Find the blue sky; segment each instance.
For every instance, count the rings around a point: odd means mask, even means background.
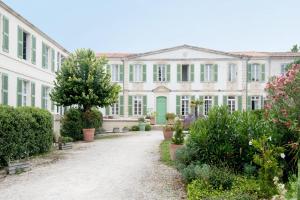
[[[5,0],[3,1],[70,51],[79,48],[90,48],[98,52],[141,52],[185,44],[227,51],[249,50],[264,51],[288,51],[292,45],[296,43],[300,44],[300,19],[299,15],[300,1],[296,0],[87,0],[83,1],[73,0]]]

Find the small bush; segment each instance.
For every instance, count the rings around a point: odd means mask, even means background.
[[[150,124],[146,124],[145,129],[145,131],[150,131],[151,129],[151,125]]]
[[[52,131],[53,121],[52,116],[50,112],[37,108],[29,107],[25,107],[15,108],[8,106],[0,106],[0,163],[3,165],[7,165],[11,161],[25,158],[31,156],[36,155],[47,152],[51,149],[53,140],[53,129]]]
[[[61,136],[58,141],[59,143],[63,143],[63,144],[71,142],[73,142],[73,139],[70,137],[65,137]]]
[[[257,172],[256,166],[246,163],[245,165],[244,163],[244,175],[248,177],[255,176]]]
[[[233,182],[233,178],[232,174],[228,172],[228,169],[220,169],[215,167],[213,168],[212,168],[209,174],[209,182],[213,189],[226,190],[230,190],[232,187]]]
[[[175,144],[180,145],[184,143],[183,129],[182,124],[180,120],[177,120],[175,123],[175,134],[172,139],[172,143]]]
[[[139,126],[135,125],[133,126],[132,126],[130,130],[133,131],[139,131]]]

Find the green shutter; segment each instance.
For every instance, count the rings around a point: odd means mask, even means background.
[[[119,78],[120,82],[123,82],[124,80],[124,65],[120,65],[120,77]]]
[[[7,105],[8,103],[8,76],[6,74],[2,74],[2,104]]]
[[[193,82],[194,80],[194,64],[191,64],[190,75],[190,81]]]
[[[214,106],[218,106],[218,96],[214,96],[213,99],[214,97]]]
[[[262,96],[260,97],[261,103],[261,109],[265,108],[264,107],[264,97]]]
[[[170,82],[170,64],[167,64],[167,81]]]
[[[157,66],[155,63],[153,66],[153,82],[156,82],[158,80],[157,77]]]
[[[31,52],[31,60],[32,64],[36,64],[36,39],[33,35],[32,37],[32,41]]]
[[[51,49],[51,71],[54,72],[55,72],[55,50],[53,49]]]
[[[203,103],[199,105],[199,114],[203,115],[204,111],[203,113],[204,109],[204,100],[203,96],[199,96],[199,100]]]
[[[132,116],[132,96],[128,96],[128,116]]]
[[[261,81],[264,82],[265,80],[265,64],[262,64],[261,67]]]
[[[228,97],[224,95],[223,98],[223,104],[224,106],[227,105],[227,101]]]
[[[147,96],[145,96],[147,95],[143,96],[143,115],[147,115]]]
[[[17,81],[17,106],[22,106],[22,80],[18,78]]]
[[[203,64],[201,64],[200,75],[200,81],[203,82],[204,80],[204,71],[205,65]]]
[[[181,82],[181,76],[182,78],[181,73],[181,68],[182,68],[181,64],[177,64],[177,82]]]
[[[18,57],[22,59],[23,59],[23,39],[24,41],[23,35],[23,31],[18,25],[18,44],[17,48],[18,47],[17,49],[18,53]]]
[[[247,110],[251,110],[251,96],[248,96],[247,99]]]
[[[46,47],[44,43],[42,43],[42,66],[43,68],[47,68],[46,57]]]
[[[252,69],[251,71],[252,65],[250,64],[248,64],[247,69],[247,77],[248,81],[251,81],[252,79],[252,75],[251,73]]]
[[[8,52],[9,50],[9,22],[8,17],[7,19],[4,15],[3,17],[3,34],[2,47],[3,51]]]
[[[133,82],[133,65],[130,65],[129,74],[129,81],[132,82]]]
[[[176,99],[176,113],[179,117],[181,115],[181,111],[180,113],[181,107],[181,103],[180,102],[181,96],[178,96],[177,94]]]
[[[55,105],[53,101],[51,101],[51,111],[54,112],[55,110]]]
[[[32,82],[31,85],[31,106],[33,106],[34,108],[35,104],[35,83]]]
[[[106,106],[105,109],[105,115],[108,116],[109,116],[110,112],[110,106]]]
[[[147,68],[146,70],[146,64],[144,64],[143,67],[143,82],[146,82],[146,76],[147,78],[146,73]]]
[[[110,77],[112,77],[111,67],[108,63],[106,66],[106,73],[110,75]],[[111,80],[112,80],[113,79],[111,79]]]
[[[242,111],[242,96],[238,96],[238,110],[241,111]]]
[[[45,86],[41,86],[41,108],[46,109],[47,109],[46,106],[46,99],[45,101],[46,93],[46,87]]]
[[[119,112],[120,116],[124,116],[124,96],[120,96],[119,99],[119,104],[120,114]]]
[[[215,82],[219,81],[218,80],[218,65],[216,64],[214,65],[213,65],[214,79]]]

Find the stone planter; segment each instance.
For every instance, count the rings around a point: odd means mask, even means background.
[[[66,143],[59,143],[59,144],[58,147],[59,145],[59,150],[65,150],[72,149],[72,142],[68,142]]]
[[[171,130],[163,130],[164,139],[167,140],[171,139],[173,136],[173,131]]]
[[[129,132],[129,128],[128,127],[124,127],[122,130],[122,132],[127,133],[125,132]]]
[[[9,163],[8,167],[7,168],[7,173],[11,175],[12,174],[18,174],[23,172],[30,171],[31,169],[31,165],[29,163],[25,162],[12,162],[14,163]]]
[[[95,141],[94,140],[95,128],[91,128],[89,129],[83,129],[84,141],[89,142]]]
[[[118,128],[113,128],[113,133],[119,133],[120,131],[120,129]]]
[[[139,131],[145,131],[145,129],[146,123],[141,122],[140,124],[139,122]]]
[[[179,145],[173,144],[171,143],[169,147],[170,155],[171,160],[175,160],[176,158],[176,153],[177,149],[181,148],[183,145]]]
[[[174,119],[168,119],[167,122],[168,125],[174,125]]]

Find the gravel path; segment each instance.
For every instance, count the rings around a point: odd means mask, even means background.
[[[159,162],[159,145],[163,138],[160,131],[150,131],[152,132],[134,134],[127,136],[122,136],[113,138],[96,140],[94,143],[82,143],[76,144],[76,148],[70,151],[66,151],[64,158],[54,163],[43,166],[36,167],[31,171],[19,175],[7,176],[4,180],[0,182],[0,199],[7,200],[128,200],[157,199],[161,200],[184,199],[184,193],[180,181],[179,175],[175,170],[164,165]]]

